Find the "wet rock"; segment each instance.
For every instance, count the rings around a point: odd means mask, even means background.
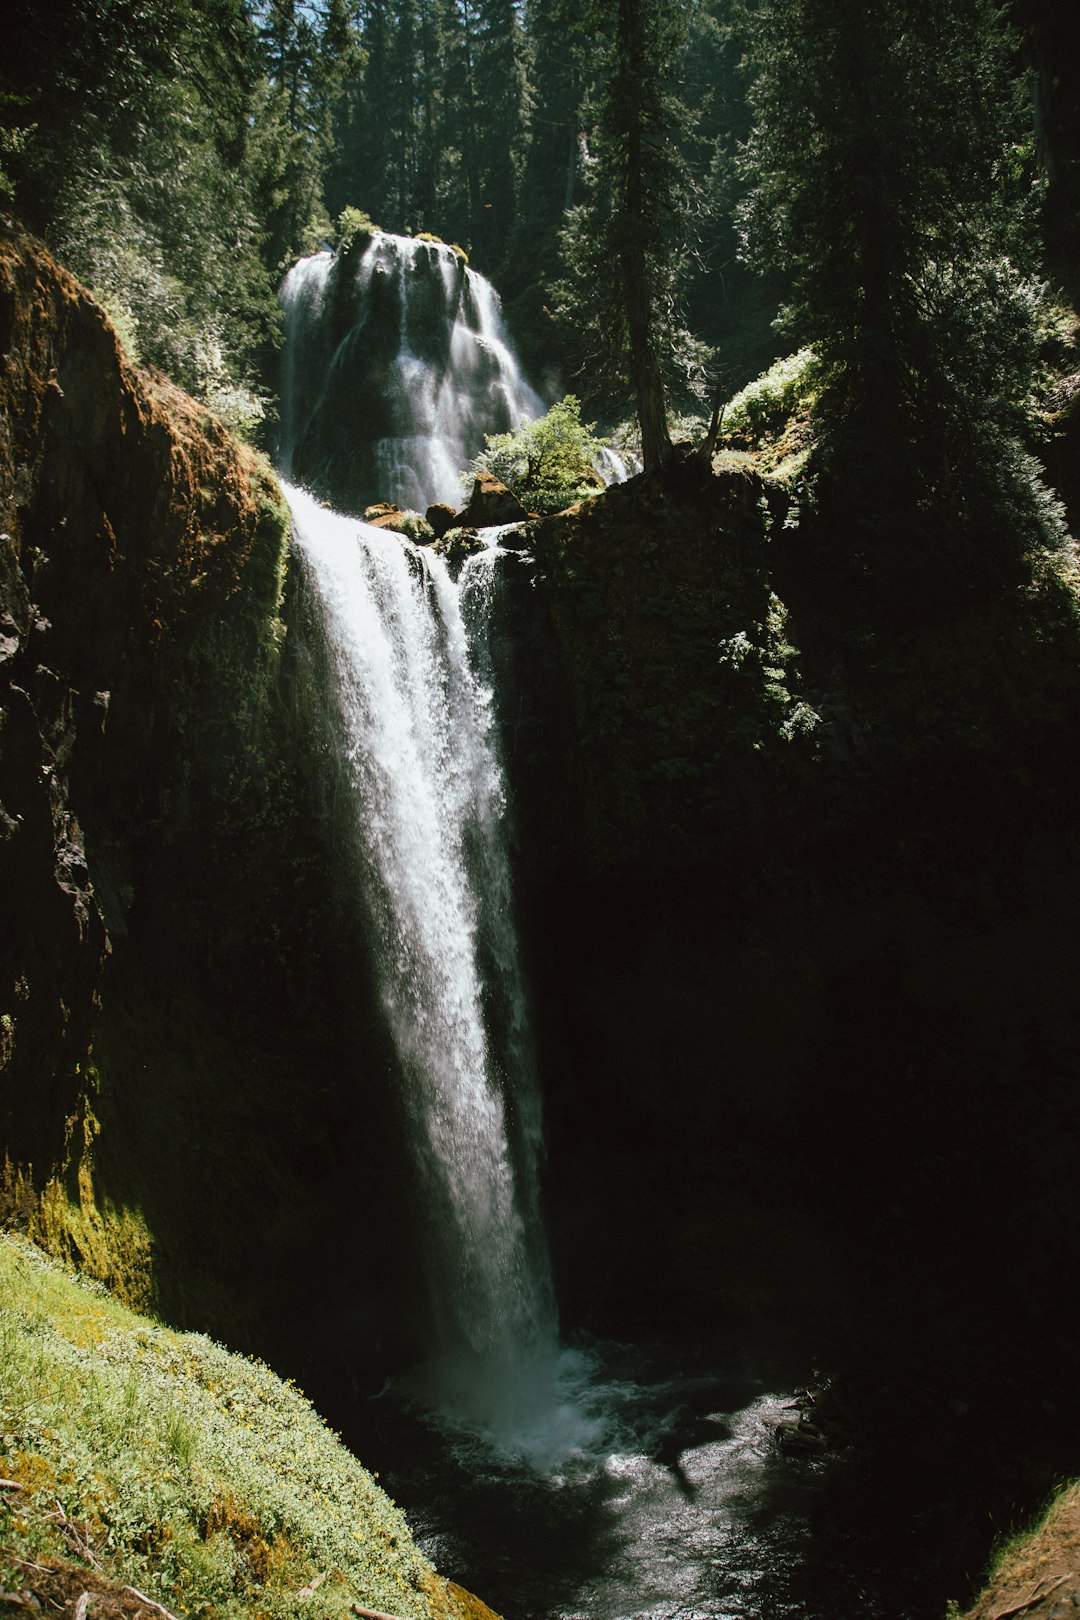
[[[432,549],[450,564],[459,562],[476,552],[483,549],[483,543],[476,528],[456,526],[435,542]]]
[[[429,506],[425,514],[427,523],[431,526],[436,539],[440,539],[453,527],[457,524],[459,515],[456,509],[447,504],[437,503]]]
[[[402,509],[395,506],[368,507],[365,513],[365,521],[372,526],[397,534],[417,544],[424,545],[430,544],[435,537],[432,527],[418,512]],[[377,515],[368,516],[369,512]]]
[[[110,942],[92,878],[101,851],[144,849],[151,826],[164,841],[177,836],[186,806],[198,800],[210,815],[251,721],[234,684],[228,712],[215,710],[215,748],[201,748],[181,764],[183,726],[195,735],[193,692],[209,690],[218,658],[248,672],[259,663],[254,598],[277,598],[285,520],[267,474],[193,401],[165,379],[132,370],[103,311],[39,244],[20,232],[0,228],[0,521],[0,884],[7,921],[0,938],[0,1136],[11,1155],[45,1164],[63,1141],[64,1121],[75,1106]],[[206,623],[227,621],[223,639],[191,656]]]
[[[468,501],[459,516],[460,525],[479,528],[526,521],[528,514],[520,501],[509,489],[490,473],[482,472],[477,475]]]

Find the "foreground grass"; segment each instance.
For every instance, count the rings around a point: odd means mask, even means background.
[[[950,1604],[945,1620],[1004,1620],[1008,1616],[1023,1615],[1024,1620],[1049,1620],[1080,1609],[1080,1482],[1074,1481],[1060,1488],[1034,1526],[1002,1538],[994,1549],[985,1587],[976,1602],[962,1617],[958,1603]]]
[[[26,1564],[74,1560],[121,1585],[135,1587],[181,1616],[343,1616],[353,1603],[403,1616],[457,1618],[464,1610],[459,1597],[415,1548],[404,1516],[317,1416],[301,1392],[260,1365],[229,1353],[203,1336],[173,1332],[124,1308],[99,1285],[72,1277],[24,1239],[0,1232],[0,1577],[7,1590],[24,1585]]]

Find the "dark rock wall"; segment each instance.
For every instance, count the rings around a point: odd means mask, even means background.
[[[1075,1085],[1080,1056],[1069,987],[1079,967],[1075,728],[1080,714],[1077,602],[1069,558],[1029,560],[1029,584],[1015,592],[976,579],[932,630],[901,628],[859,585],[839,584],[810,519],[786,521],[780,495],[745,477],[701,478],[687,461],[529,530],[531,558],[506,588],[506,727],[520,831],[522,917],[543,1054],[549,1146],[546,1185],[568,1319],[616,1330],[637,1312],[655,1321],[673,1300],[703,1326],[752,1308],[837,1331],[855,1282],[882,1315],[911,1309],[929,1330],[934,1310],[998,1285],[1003,1268],[1018,1322],[1069,1257],[1078,1223],[1047,1219],[1047,1193],[1080,1141]]]
[[[107,322],[85,293],[32,242],[7,233],[0,240],[0,641],[3,723],[0,840],[6,918],[0,985],[3,1044],[0,1113],[8,1145],[31,1157],[55,1148],[91,1033],[93,1001],[108,945],[105,920],[122,933],[132,850],[115,865],[108,851],[117,839],[138,843],[148,823],[162,820],[165,797],[178,786],[175,755],[169,744],[184,697],[184,659],[192,624],[224,613],[276,536],[266,533],[269,501],[260,471],[167,385],[136,381]]]
[[[268,469],[174,387],[128,365],[101,310],[35,243],[12,232],[0,238],[0,704],[0,1157],[7,1156],[2,1203],[45,1242],[180,1324],[212,1330],[306,1376],[317,1362],[345,1383],[397,1330],[401,1195],[393,1096],[356,923],[336,887],[302,648],[290,645],[283,620],[296,591],[285,578],[288,514]],[[368,1153],[366,1242],[341,1244],[356,1222],[357,1165]]]

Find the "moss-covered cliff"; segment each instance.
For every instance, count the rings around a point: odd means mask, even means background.
[[[54,1151],[89,1047],[93,1004],[110,933],[122,934],[134,894],[134,869],[151,833],[167,838],[192,820],[197,802],[226,799],[231,774],[259,722],[274,653],[286,533],[285,518],[269,473],[163,379],[134,375],[101,311],[33,242],[7,232],[0,241],[0,621],[3,625],[3,880],[7,913],[2,980],[2,1117],[8,1150],[36,1156]]]
[[[0,1137],[7,1160],[2,1199],[8,1216],[137,1303],[284,1359],[293,1371],[338,1362],[345,1385],[402,1316],[390,1303],[402,1244],[393,1108],[363,972],[363,944],[339,909],[317,807],[303,672],[284,643],[288,514],[269,469],[158,375],[132,370],[102,312],[36,243],[11,231],[0,240],[0,499],[2,506],[0,795],[5,926],[0,944]],[[356,1161],[373,1133],[380,1145],[366,1178],[372,1200],[362,1244],[344,1268],[328,1236],[352,1218]]]
[[[121,1307],[101,1288],[71,1278],[28,1244],[6,1233],[0,1236],[0,1298],[5,1320],[0,1355],[0,1472],[0,1576],[7,1601],[27,1609],[85,1610],[132,1619],[193,1611],[223,1617],[309,1615],[328,1618],[371,1607],[420,1620],[495,1620],[483,1603],[437,1575],[415,1545],[403,1513],[320,1420],[302,1393],[261,1364],[230,1354],[203,1336],[178,1334]]]

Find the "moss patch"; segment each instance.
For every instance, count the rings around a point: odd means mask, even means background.
[[[179,1614],[286,1616],[301,1603],[311,1616],[340,1616],[352,1602],[404,1616],[476,1620],[477,1611],[438,1576],[416,1547],[402,1513],[322,1422],[302,1393],[258,1363],[230,1354],[203,1336],[178,1334],[125,1309],[102,1288],[67,1276],[30,1244],[9,1234],[0,1238],[0,1389],[0,1470],[8,1484],[0,1492],[0,1575],[7,1587],[25,1587],[29,1565],[80,1564],[118,1587],[134,1587]]]
[[[1061,1489],[1034,1528],[1008,1538],[996,1549],[987,1585],[963,1620],[1004,1620],[1005,1616],[1022,1615],[1028,1620],[1049,1620],[1049,1616],[1070,1614],[1080,1603],[1080,1483],[1073,1483]],[[949,1609],[950,1620],[958,1620],[960,1609],[954,1602]]]

